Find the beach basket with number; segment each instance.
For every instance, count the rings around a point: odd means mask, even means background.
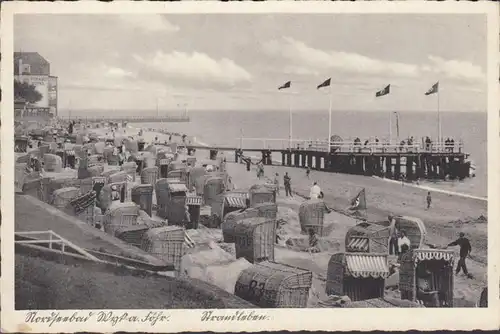
[[[143,169],[141,173],[141,183],[143,184],[147,184],[156,185],[157,179],[158,181],[158,176],[159,172],[158,171],[158,167],[153,166],[155,167],[148,167]]]
[[[381,253],[388,253],[388,246],[390,235],[390,227],[377,224],[373,224],[364,222],[351,227],[346,234],[345,243],[345,248],[347,252]]]
[[[146,212],[150,216],[152,216],[152,204],[153,186],[150,184],[140,184],[142,185],[137,185],[132,188],[132,201],[138,205],[139,205],[140,209]]]
[[[106,232],[114,236],[116,236],[119,231],[130,226],[137,225],[138,223],[139,208],[135,203],[131,202],[127,202],[123,203],[119,202],[113,202],[105,213],[105,215],[103,223],[105,232]]]
[[[274,203],[275,201],[275,190],[272,188],[263,184],[259,184],[257,185],[253,185],[249,190],[250,205],[253,207],[254,206],[258,204],[267,203]]]
[[[63,188],[55,190],[52,195],[52,205],[59,209],[65,209],[72,199],[73,199],[78,196],[80,190],[78,188],[74,187],[66,187],[68,188]]]
[[[266,261],[252,266],[242,271],[237,280],[235,287],[235,295],[256,305],[263,308],[306,308],[309,297],[309,293],[312,283],[312,273],[307,270],[279,263],[271,262]]]
[[[251,263],[256,263],[266,261],[274,261],[275,252],[276,222],[277,221],[261,217],[253,217],[235,221],[227,222],[225,226],[225,234],[228,234],[235,241],[236,255],[237,258],[243,257]]]
[[[179,274],[181,270],[181,259],[184,254],[185,231],[182,227],[174,226],[166,226],[164,227],[152,228],[143,235],[141,249],[168,263],[173,263],[177,274]]]
[[[327,295],[334,295],[347,296],[353,301],[357,301],[375,298],[379,298],[384,296],[385,280],[390,274],[388,264],[388,254],[362,253],[338,253],[331,256],[328,266],[327,273],[326,291]]]
[[[307,233],[311,227],[318,236],[323,236],[324,215],[327,211],[327,207],[323,200],[315,199],[310,199],[301,204],[299,208],[299,219],[302,233]]]

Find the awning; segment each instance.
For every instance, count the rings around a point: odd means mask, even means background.
[[[226,196],[226,204],[231,207],[236,208],[242,208],[242,209],[247,207],[246,203],[246,199],[245,197],[237,196]]]
[[[377,278],[387,278],[390,274],[387,262],[387,257],[382,255],[378,255],[361,253],[355,253],[353,254],[345,254],[345,258],[347,267],[346,273],[354,277],[362,277],[366,278],[370,277]]]
[[[415,262],[423,261],[428,260],[443,260],[448,262],[453,261],[454,255],[454,251],[452,250],[435,250],[417,249],[419,250],[414,250],[414,256]]]
[[[202,197],[200,196],[190,196],[186,197],[186,205],[199,206],[203,205],[202,204]]]
[[[368,252],[368,244],[369,246],[368,239],[366,238],[357,238],[355,237],[351,239],[348,245],[348,249],[351,250],[357,251]]]

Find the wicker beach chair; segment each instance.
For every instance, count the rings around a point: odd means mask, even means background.
[[[52,195],[52,199],[51,204],[55,207],[61,210],[65,209],[67,207],[71,200],[78,196],[78,195],[80,191],[78,188],[74,187],[66,187],[68,188],[63,188],[55,190]]]
[[[95,206],[97,197],[96,192],[92,190],[83,194],[81,194],[76,197],[71,199],[67,207],[71,210],[71,213],[75,215],[85,222],[90,225],[93,225],[97,222],[95,221],[96,215]]]
[[[390,227],[371,223],[363,222],[351,227],[346,234],[345,241],[345,248],[347,252],[381,253],[388,253],[388,246],[391,232]]]
[[[216,200],[216,198],[218,195],[223,193],[225,189],[223,179],[219,177],[211,177],[207,179],[206,179],[203,190],[203,196],[205,205],[211,206],[212,202],[212,201]]]
[[[258,204],[267,203],[275,203],[276,199],[276,191],[272,188],[263,184],[258,184],[252,186],[249,191],[250,204],[252,207]]]
[[[338,253],[333,255],[329,260],[327,272],[326,293],[332,295],[348,296],[353,301],[357,301],[375,298],[380,298],[384,296],[385,280],[390,274],[388,264],[388,254],[358,253]]]
[[[187,187],[191,190],[194,188],[196,192],[197,195],[201,196],[203,195],[203,191],[205,179],[206,171],[204,167],[194,167],[190,169],[189,174]]]
[[[181,259],[184,254],[185,232],[182,227],[174,226],[166,226],[151,229],[145,233],[142,240],[141,249],[168,263],[173,263],[176,271],[176,274],[179,275],[181,271]]]
[[[299,219],[301,227],[301,231],[303,234],[307,234],[309,229],[313,229],[316,234],[320,236],[324,236],[324,216],[328,209],[326,205],[323,200],[315,199],[310,199],[301,204],[299,208]]]
[[[234,240],[235,244],[237,258],[243,257],[251,263],[257,263],[265,261],[274,261],[275,252],[276,226],[276,221],[261,217],[254,217],[230,221],[225,224],[224,233],[230,235],[229,239]]]
[[[62,168],[62,160],[60,156],[54,154],[50,154],[48,153],[44,155],[44,165],[45,171],[50,172],[54,172],[58,173],[61,172]]]
[[[410,241],[412,249],[417,249],[421,248],[425,243],[426,236],[427,234],[425,226],[422,220],[418,218],[405,216],[394,216],[396,227],[399,231],[405,231],[407,236]]]
[[[99,206],[104,213],[107,210],[113,202],[125,202],[126,196],[126,189],[127,185],[126,182],[120,182],[116,183],[109,183],[104,185],[101,190],[99,196]]]
[[[135,203],[131,202],[113,202],[105,213],[105,215],[103,223],[105,232],[106,232],[114,236],[116,236],[118,232],[130,226],[136,225],[138,224],[137,220],[139,213],[139,208]]]
[[[146,212],[150,216],[152,216],[152,204],[153,186],[150,184],[140,184],[142,185],[137,185],[132,188],[132,201],[138,205],[139,205],[140,209]]]
[[[426,304],[426,298],[420,294],[417,286],[418,272],[424,271],[428,274],[429,286],[429,290],[438,296],[439,305],[426,305],[432,307],[453,307],[454,279],[453,267],[454,263],[454,253],[452,250],[432,249],[411,249],[401,256],[399,276],[399,289],[401,293],[401,299],[403,299]]]
[[[129,177],[129,180],[133,180],[131,181],[134,182],[136,181],[136,175],[137,165],[135,162],[131,161],[123,164],[121,168]]]
[[[141,175],[141,183],[143,184],[147,184],[156,185],[156,183],[158,179],[159,172],[158,171],[158,167],[147,167],[142,170]]]
[[[203,198],[200,196],[193,195],[189,195],[186,197],[186,201],[185,203],[188,207],[189,214],[190,216],[190,220],[186,226],[186,229],[198,229],[202,203],[203,203]]]
[[[111,174],[108,179],[108,183],[114,183],[123,182],[127,182],[128,180],[128,174],[124,171],[119,171],[119,172]]]
[[[312,273],[307,270],[278,263],[266,261],[252,266],[242,271],[237,280],[235,287],[235,295],[252,303],[257,306],[264,308],[306,308],[309,297],[309,293],[312,283]]]

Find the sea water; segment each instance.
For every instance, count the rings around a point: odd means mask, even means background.
[[[289,111],[193,111],[188,113],[192,121],[185,123],[137,123],[132,126],[161,128],[195,137],[197,142],[212,145],[239,147],[241,138],[280,138],[284,141],[244,141],[244,146],[266,147],[281,148],[286,145],[289,134]],[[470,154],[470,158],[476,166],[475,177],[463,181],[443,182],[425,182],[433,187],[481,197],[487,197],[487,114],[483,112],[441,112],[442,138],[453,138],[457,144],[461,139],[464,143],[464,151]],[[332,135],[337,135],[346,141],[359,137],[363,143],[367,139],[377,137],[381,140],[389,139],[389,118],[392,114],[392,138],[396,142],[397,133],[396,118],[392,112],[366,111],[359,112],[349,111],[333,111],[332,116]],[[328,136],[328,111],[293,111],[292,116],[292,135],[293,139],[316,140],[325,140]],[[438,135],[438,114],[429,112],[405,112],[399,112],[399,140],[413,136],[418,143],[422,137],[429,136],[434,140]],[[155,116],[157,112],[115,111],[121,116],[144,115]],[[107,113],[87,111],[75,113],[81,116],[103,116]]]

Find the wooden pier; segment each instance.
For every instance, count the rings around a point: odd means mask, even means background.
[[[61,119],[70,120],[80,121],[88,123],[114,122],[115,123],[159,123],[190,122],[190,117],[186,115],[164,115],[162,116],[126,116],[104,117],[83,117],[79,116],[65,117],[60,117]]]
[[[371,143],[367,145],[356,144],[352,142],[331,143],[331,149],[329,153],[326,144],[310,143],[306,145],[279,149],[273,148],[208,147],[188,145],[188,150],[197,149],[212,151],[211,157],[217,151],[233,151],[235,155],[235,162],[241,162],[241,156],[255,156],[256,152],[264,165],[278,165],[301,168],[309,168],[320,171],[383,177],[398,180],[437,179],[441,180],[452,179],[463,179],[470,176],[470,162],[466,161],[469,155],[463,152],[463,145],[432,144],[431,146],[417,145],[395,145],[376,143]]]

